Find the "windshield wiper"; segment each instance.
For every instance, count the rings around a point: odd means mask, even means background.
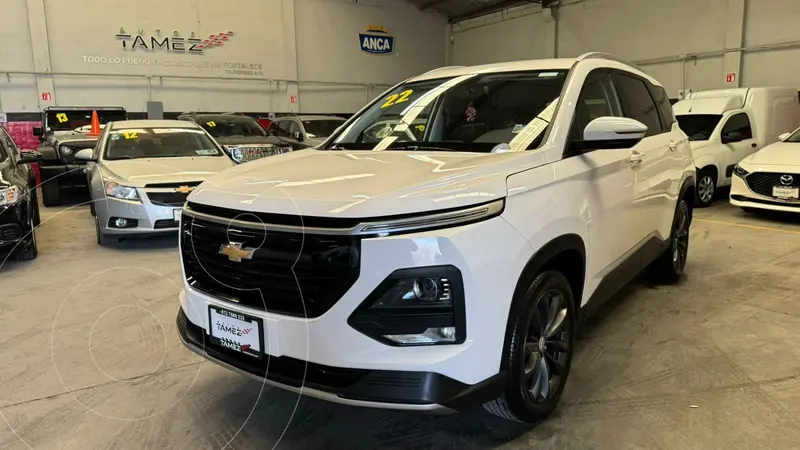
[[[424,145],[403,145],[401,146],[390,147],[385,150],[391,151],[392,150],[422,150],[443,151],[458,151],[454,149],[436,146]]]

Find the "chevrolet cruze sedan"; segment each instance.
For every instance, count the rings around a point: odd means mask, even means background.
[[[101,245],[111,245],[126,237],[168,233],[177,231],[182,207],[189,193],[205,179],[234,166],[234,162],[225,154],[220,146],[196,123],[176,120],[133,120],[107,123],[94,149],[83,149],[76,154],[77,159],[88,162],[87,173],[92,202],[90,208],[95,217],[97,241]]]

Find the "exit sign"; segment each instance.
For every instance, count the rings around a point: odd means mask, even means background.
[[[728,73],[726,76],[726,84],[732,84],[736,82],[737,75],[734,71],[733,73]]]

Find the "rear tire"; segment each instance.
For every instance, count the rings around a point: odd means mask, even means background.
[[[696,192],[697,192],[695,201],[696,207],[707,207],[711,205],[716,195],[716,191],[717,177],[713,170],[706,169],[698,171],[698,178]]]
[[[114,245],[118,243],[120,239],[118,237],[109,235],[102,232],[99,225],[99,221],[95,217],[96,227],[97,244],[104,247]]]
[[[522,298],[514,300],[523,304],[518,308],[512,307],[511,314],[516,314],[510,321],[503,357],[503,366],[507,368],[506,384],[500,397],[483,405],[488,412],[505,419],[530,424],[538,423],[554,411],[566,384],[571,364],[575,340],[576,312],[571,286],[562,273],[552,270],[548,270],[537,275]]]
[[[42,189],[43,203],[44,205],[49,207],[53,206],[57,206],[61,204],[60,189],[59,183],[57,178],[53,178],[41,184]]]
[[[676,283],[680,279],[684,272],[685,264],[688,256],[689,236],[689,228],[691,221],[691,213],[685,199],[681,199],[678,204],[673,221],[670,237],[670,243],[668,247],[660,257],[651,263],[648,269],[648,274],[650,278],[657,282],[669,284]]]

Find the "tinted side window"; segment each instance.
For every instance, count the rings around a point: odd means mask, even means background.
[[[662,133],[662,126],[656,105],[653,100],[643,80],[629,76],[615,73],[614,77],[622,105],[624,116],[630,118],[640,121],[648,127],[647,137]]]
[[[663,132],[668,132],[671,130],[672,124],[676,122],[676,119],[669,99],[663,87],[653,85],[648,82],[648,87],[649,87],[658,109],[660,115]]]
[[[300,132],[300,128],[297,122],[293,120],[287,121],[288,123],[288,131],[291,135],[292,134],[296,132]]]
[[[746,113],[739,113],[730,117],[722,129],[722,136],[734,132],[740,132],[742,136],[742,139],[751,139],[753,136],[750,122]]]
[[[615,91],[612,76],[608,73],[602,73],[594,72],[588,76],[583,87],[577,104],[570,133],[571,140],[582,140],[584,130],[591,121],[600,117],[609,116],[621,116],[619,101]]]

